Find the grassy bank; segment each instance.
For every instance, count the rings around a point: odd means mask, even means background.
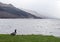
[[[0,34],[0,42],[60,42],[60,38],[55,37],[53,36],[49,36],[37,35],[18,35],[14,36],[2,34]]]

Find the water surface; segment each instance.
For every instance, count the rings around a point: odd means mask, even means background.
[[[15,30],[13,29],[17,29],[17,34],[21,34],[19,35],[25,34],[23,35],[30,34],[40,34],[49,35],[60,36],[60,20],[50,19],[0,19],[0,34],[9,34]]]

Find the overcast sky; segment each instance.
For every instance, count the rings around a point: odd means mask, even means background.
[[[9,4],[10,3],[14,5],[15,7],[22,8],[30,10],[36,11],[41,14],[44,15],[56,18],[60,18],[60,0],[0,0],[0,2],[6,3]]]

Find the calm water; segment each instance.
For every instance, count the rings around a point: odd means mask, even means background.
[[[9,34],[15,30],[13,29],[17,29],[17,34],[21,34],[19,35],[25,34],[23,35],[30,34],[40,34],[49,35],[60,36],[60,20],[46,19],[0,19],[0,34]]]

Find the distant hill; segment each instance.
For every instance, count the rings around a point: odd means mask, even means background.
[[[36,11],[26,9],[20,8],[26,12],[30,13],[34,15],[43,19],[58,19],[56,18],[45,15],[41,13],[36,12]]]
[[[38,19],[42,19],[42,17],[39,17],[31,13],[25,11],[17,8],[15,7],[11,4],[5,4],[0,2],[0,18],[29,18]]]

